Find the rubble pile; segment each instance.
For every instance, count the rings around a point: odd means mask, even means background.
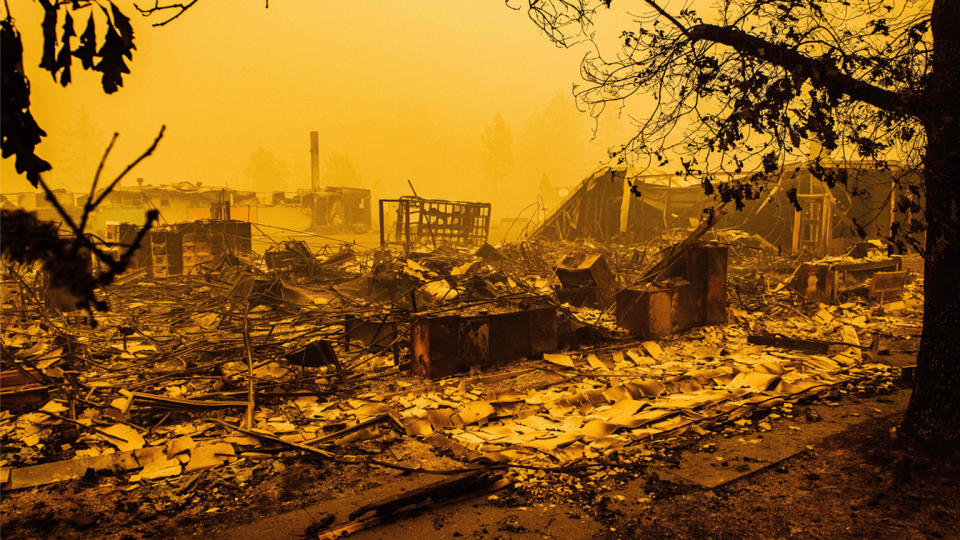
[[[206,262],[185,275],[148,278],[141,273],[126,276],[108,290],[112,311],[98,315],[96,328],[74,313],[51,309],[44,298],[41,271],[6,267],[2,319],[2,481],[5,491],[83,478],[90,470],[112,470],[133,487],[216,467],[247,479],[272,458],[299,455],[345,463],[366,463],[416,471],[430,468],[430,455],[452,457],[466,467],[519,467],[518,483],[531,482],[535,471],[654,458],[658,445],[709,432],[744,433],[767,430],[766,415],[793,416],[794,405],[826,394],[889,387],[899,373],[882,359],[884,339],[910,339],[921,322],[921,279],[907,282],[896,299],[848,298],[842,303],[813,302],[790,284],[799,261],[786,261],[751,237],[727,237],[724,322],[681,328],[667,336],[634,336],[617,324],[613,292],[638,285],[664,255],[665,240],[640,246],[536,241],[476,249],[442,247],[419,251],[361,250],[346,245],[316,253],[293,241],[276,245],[261,258],[224,257]],[[603,292],[590,301],[574,301],[560,292],[570,287],[561,269],[579,265]],[[605,264],[604,277],[595,271],[597,260]]]

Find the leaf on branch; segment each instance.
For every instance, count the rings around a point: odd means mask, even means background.
[[[44,10],[44,15],[41,26],[43,41],[41,61],[39,65],[40,68],[50,71],[52,76],[56,79],[57,64],[56,59],[56,46],[57,42],[56,29],[58,14],[58,7],[55,2],[48,0],[40,0],[40,4]]]
[[[849,176],[847,169],[843,168],[826,167],[822,164],[822,160],[818,157],[811,163],[810,168],[811,175],[826,184],[831,190],[838,185],[848,186]],[[852,192],[851,195],[857,196],[857,193]]]
[[[870,24],[873,28],[873,33],[878,33],[885,36],[889,35],[890,29],[888,24],[885,19],[876,19],[878,20],[871,21]]]
[[[3,67],[2,85],[0,85],[0,144],[3,159],[15,155],[15,167],[18,174],[26,174],[27,179],[35,188],[38,184],[41,173],[51,169],[51,165],[35,154],[35,147],[46,134],[37,124],[30,111],[30,92],[29,83],[24,72],[22,58],[23,51],[20,36],[13,24],[12,19],[5,19],[0,24],[0,61]]]
[[[94,57],[96,54],[96,38],[94,21],[91,13],[86,28],[80,38],[80,46],[72,54],[80,59],[83,69],[94,69]]]
[[[62,70],[60,74],[60,84],[65,87],[72,81],[71,70],[72,57],[70,39],[76,35],[74,29],[72,16],[67,10],[63,27],[62,45],[57,57],[56,66],[57,70]]]
[[[776,153],[771,151],[763,156],[762,161],[762,165],[764,173],[769,174],[775,173],[779,167],[778,166],[778,157]]]
[[[715,189],[710,179],[706,177],[701,179],[701,184],[703,189],[706,196],[710,196],[714,194]]]
[[[17,263],[28,264],[40,262],[49,276],[52,287],[65,287],[81,301],[79,307],[85,306],[105,309],[105,304],[97,301],[95,295],[96,281],[92,274],[89,256],[77,251],[73,251],[70,240],[60,236],[56,224],[38,219],[34,213],[19,209],[2,211],[2,227],[0,231],[2,238],[2,253]]]
[[[108,20],[107,32],[102,46],[97,54],[101,59],[93,69],[103,74],[101,80],[104,91],[108,94],[116,92],[119,87],[123,85],[122,75],[130,72],[123,58],[132,54],[113,24]]]
[[[111,2],[111,10],[113,17],[114,24],[119,32],[124,44],[125,48],[124,54],[128,59],[132,59],[132,50],[136,49],[134,42],[134,36],[132,27],[128,18]]]

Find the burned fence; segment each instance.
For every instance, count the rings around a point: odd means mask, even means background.
[[[403,197],[399,199],[379,200],[380,244],[384,247],[392,244],[403,246],[404,250],[409,251],[419,246],[439,247],[443,245],[458,247],[476,247],[486,243],[489,233],[491,204],[487,203],[426,199],[418,197]]]

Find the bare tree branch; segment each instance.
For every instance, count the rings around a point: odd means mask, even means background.
[[[79,304],[92,314],[93,309],[102,310],[108,308],[105,302],[97,300],[95,289],[112,283],[116,276],[127,268],[146,235],[158,219],[160,213],[155,209],[147,212],[146,220],[132,241],[117,258],[94,243],[85,233],[85,227],[91,214],[127,173],[155,150],[165,131],[164,125],[149,148],[123,170],[97,198],[93,197],[103,165],[117,137],[115,133],[103,155],[79,224],[68,213],[43,178],[38,178],[38,185],[71,233],[72,238],[66,238],[59,234],[55,224],[37,219],[35,215],[22,210],[2,211],[3,224],[0,228],[4,238],[0,244],[5,254],[20,262],[28,263],[41,262],[57,286],[66,286],[80,300]],[[108,270],[93,276],[86,253],[94,255],[107,266]]]
[[[115,187],[125,175],[141,161],[152,154],[155,149],[162,138],[165,131],[165,125],[160,127],[161,128],[158,134],[149,148],[134,161],[127,166],[105,189],[95,201],[93,204],[94,207],[99,205],[103,200]]]
[[[689,29],[687,35],[691,41],[707,41],[723,44],[731,47],[739,53],[763,60],[809,79],[816,85],[891,112],[899,112],[919,116],[921,111],[919,104],[911,97],[875,86],[840,72],[832,62],[822,59],[811,58],[799,53],[796,49],[764,40],[736,28],[719,26],[710,24],[699,24]]]
[[[92,203],[95,195],[100,176],[106,160],[115,143],[119,134],[115,132],[103,154],[97,168],[90,190],[88,197],[84,205],[84,212],[78,229],[84,230],[90,214],[94,207]]]
[[[177,3],[160,5],[159,0],[155,0],[153,7],[142,8],[135,2],[134,7],[144,16],[149,16],[157,12],[169,10],[177,10],[175,14],[164,20],[158,23],[155,23],[151,26],[158,27],[163,26],[180,17],[183,13],[196,4],[198,0],[192,0],[185,4],[181,3]]]
[[[689,32],[685,26],[681,24],[678,20],[671,15],[655,2],[652,0],[645,0],[645,2],[656,10],[660,14],[667,19],[685,35],[685,36],[690,37]]]

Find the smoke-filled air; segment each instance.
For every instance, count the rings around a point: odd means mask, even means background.
[[[118,169],[150,142],[163,123],[168,129],[156,153],[123,182],[132,187],[139,177],[152,186],[185,181],[252,191],[294,191],[311,188],[309,131],[318,131],[321,184],[370,188],[374,199],[410,195],[409,179],[421,197],[491,201],[495,217],[510,217],[537,200],[539,187],[571,187],[608,159],[607,149],[623,138],[628,122],[612,110],[599,124],[576,108],[572,94],[584,48],[558,49],[529,21],[525,10],[514,11],[497,2],[454,3],[446,2],[329,3],[321,2],[234,3],[202,2],[171,24],[156,28],[130,8],[137,49],[121,90],[108,96],[101,90],[97,74],[74,70],[74,84],[64,89],[36,65],[42,43],[40,32],[23,32],[25,68],[31,81],[33,113],[48,133],[37,151],[55,166],[44,178],[52,186],[82,192],[88,186],[113,132],[120,132],[112,165]],[[11,159],[2,163],[3,192],[28,191],[29,184],[14,172]],[[41,10],[27,4],[12,12],[24,29],[40,26]]]

